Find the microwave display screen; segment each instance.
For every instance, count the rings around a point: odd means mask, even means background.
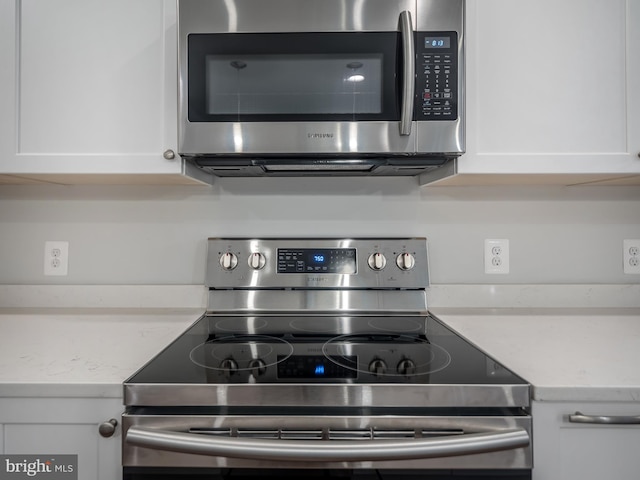
[[[210,115],[241,115],[334,114],[379,114],[383,108],[383,54],[354,54],[335,53],[329,54],[246,54],[229,55],[211,54],[205,56],[206,113]]]
[[[438,48],[446,49],[450,48],[451,44],[451,40],[449,36],[445,37],[425,37],[424,41],[425,43],[425,49]]]

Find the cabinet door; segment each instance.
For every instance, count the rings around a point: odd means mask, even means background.
[[[636,27],[640,19],[639,7],[637,0],[527,0],[515,2],[508,0],[484,0],[480,2],[467,2],[467,153],[458,160],[455,173],[483,178],[488,183],[510,183],[516,179],[526,183],[555,183],[570,184],[640,175],[640,126],[639,122],[640,46]]]
[[[163,3],[156,0],[138,0],[134,2],[123,0],[23,0],[19,2],[20,36],[18,152],[28,155],[78,155],[149,154],[163,144]]]
[[[579,411],[586,415],[635,416],[640,415],[640,403],[605,403],[583,404],[558,403],[548,404],[534,402],[533,414],[534,426],[534,480],[576,480],[601,480],[605,478],[614,478],[618,480],[636,480],[640,469],[640,457],[637,452],[640,441],[640,425],[600,425],[573,423],[569,422],[569,416]]]
[[[640,2],[636,0],[627,0],[627,20],[626,24],[628,41],[627,52],[627,64],[628,68],[627,77],[627,87],[626,91],[627,95],[628,135],[628,150],[633,157],[633,169],[640,170],[640,132],[640,27]]]
[[[12,424],[5,427],[6,444],[5,449],[5,454],[59,455],[68,454],[78,455],[78,478],[93,480],[98,480],[98,441],[96,437],[96,427],[92,425],[82,425],[56,424],[52,425],[32,424]]]
[[[7,454],[29,454],[33,455],[64,454],[78,455],[78,478],[85,480],[117,480],[121,478],[120,429],[119,425],[114,436],[104,439],[98,432],[99,424],[114,417],[118,422],[122,411],[121,400],[117,399],[8,398],[0,400],[0,418],[5,424],[0,427],[0,434],[4,428],[4,434],[0,439],[0,452]]]
[[[640,469],[640,460],[638,456],[638,447],[640,443],[640,429],[628,427],[593,427],[562,428],[560,432],[560,441],[566,446],[561,456],[560,473],[559,479],[600,480],[606,478],[614,478],[618,480],[637,480]]]
[[[0,70],[0,166],[4,166],[15,154],[15,95],[16,85],[15,78],[16,72],[15,68],[16,62],[16,2],[9,0],[0,0],[0,65],[4,66]],[[0,175],[0,183],[8,183],[9,179]],[[0,168],[0,174],[5,172],[5,168]]]
[[[164,158],[165,150],[177,151],[177,116],[176,3],[168,0],[14,0],[2,0],[3,21],[10,29],[0,54],[15,70],[1,75],[0,81],[13,95],[11,100],[6,92],[1,100],[9,109],[0,121],[10,127],[3,141],[9,154],[0,161],[0,173],[53,181],[65,175],[79,183],[88,175],[119,176],[134,175],[181,176],[185,167],[180,157]]]

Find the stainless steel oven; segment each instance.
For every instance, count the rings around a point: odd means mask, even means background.
[[[199,166],[219,176],[296,175],[414,175],[464,153],[464,0],[265,0],[178,0],[180,96],[179,153]]]
[[[208,240],[207,281],[209,296],[207,314],[124,383],[125,412],[123,416],[123,473],[125,479],[243,478],[321,476],[353,479],[472,478],[530,479],[532,466],[530,386],[428,313],[425,292],[429,282],[425,238],[347,239],[215,239]]]

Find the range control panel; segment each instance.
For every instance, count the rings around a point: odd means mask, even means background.
[[[326,288],[337,289],[352,288],[419,289],[428,287],[427,243],[425,238],[341,239],[328,238],[316,239],[277,239],[209,238],[208,243],[206,286],[216,289],[283,288]]]
[[[416,98],[415,119],[419,121],[432,120],[456,120],[458,116],[458,36],[456,32],[418,32],[416,38]]]
[[[356,248],[335,248],[331,249],[319,248],[310,248],[288,249],[277,249],[278,262],[277,273],[317,273],[340,274],[355,274],[357,269],[356,260]]]

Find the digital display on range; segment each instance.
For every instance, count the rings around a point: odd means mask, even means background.
[[[323,355],[293,355],[289,357],[278,356],[277,373],[277,377],[281,379],[311,379],[316,378],[321,379],[353,379],[357,378],[357,371],[346,368],[333,362]],[[357,365],[357,356],[345,356],[340,359]]]
[[[437,48],[447,49],[451,46],[449,37],[424,37],[424,43],[425,49],[439,49]]]
[[[311,273],[315,274],[319,273],[330,274],[355,274],[357,270],[356,253],[356,248],[307,249],[309,248],[289,248],[285,249],[278,249],[278,262],[277,273]]]

